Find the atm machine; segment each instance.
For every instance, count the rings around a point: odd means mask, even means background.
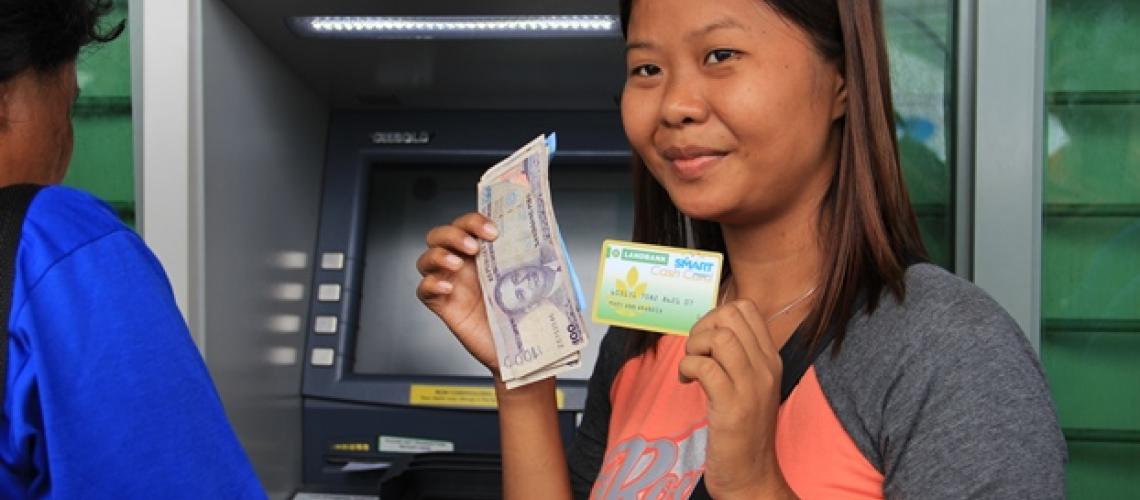
[[[584,284],[594,283],[601,242],[607,238],[629,238],[632,226],[632,195],[628,148],[615,112],[418,111],[381,113],[356,111],[333,113],[324,174],[316,255],[320,264],[314,270],[303,372],[303,482],[340,491],[375,490],[380,473],[409,454],[431,452],[497,454],[500,435],[488,370],[473,360],[449,331],[413,294],[421,277],[414,267],[429,229],[474,209],[478,179],[485,170],[540,133],[557,131],[560,143],[551,165],[552,201],[570,256]],[[558,385],[562,434],[568,444],[585,399],[585,379],[592,369],[604,327],[592,323],[583,366],[561,377]]]
[[[202,175],[196,192],[200,197],[201,272],[190,318],[204,334],[205,357],[234,426],[272,498],[293,498],[295,492],[377,494],[381,475],[405,459],[420,453],[476,454],[492,458],[498,453],[499,433],[489,372],[471,358],[444,325],[415,298],[419,276],[415,268],[427,231],[475,208],[477,181],[483,172],[540,134],[558,133],[558,148],[551,162],[552,199],[565,243],[589,296],[603,239],[631,237],[633,206],[629,150],[619,117],[619,96],[626,77],[615,0],[470,2],[463,0],[428,2],[201,0],[200,27]],[[449,35],[442,32],[396,37],[365,35],[352,23],[333,16],[386,16],[570,16],[563,32]],[[559,377],[562,434],[569,440],[585,400],[585,389],[605,328],[592,323],[582,366]],[[148,16],[164,8],[146,3]],[[586,33],[580,28],[600,25],[606,29]]]

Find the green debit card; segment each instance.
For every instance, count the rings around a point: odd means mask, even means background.
[[[682,248],[677,248],[607,239],[602,246],[592,313],[593,322],[669,334],[687,335],[694,324],[717,304],[723,259],[721,253]]]

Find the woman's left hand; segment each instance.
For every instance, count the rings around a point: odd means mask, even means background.
[[[758,308],[749,300],[736,300],[717,307],[694,325],[686,345],[686,354],[679,366],[680,379],[686,383],[694,381],[700,383],[708,399],[709,440],[706,456],[705,484],[711,496],[718,499],[743,498],[795,498],[780,472],[775,452],[775,421],[780,402],[780,386],[783,368],[778,348],[774,344]]]

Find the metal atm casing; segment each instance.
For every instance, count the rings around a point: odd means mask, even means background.
[[[303,370],[303,482],[333,487],[374,489],[378,475],[341,472],[338,467],[346,461],[378,461],[393,458],[376,450],[379,435],[403,436],[454,443],[455,452],[499,452],[499,426],[493,409],[432,407],[409,404],[412,384],[491,387],[490,377],[362,374],[353,371],[354,351],[362,314],[369,188],[373,175],[383,175],[384,165],[464,165],[485,170],[540,133],[558,132],[558,147],[554,160],[571,159],[578,165],[600,164],[628,166],[630,154],[617,111],[382,111],[338,111],[331,115],[314,268]],[[585,380],[560,380],[558,384],[565,398],[559,417],[565,443],[569,441],[585,400]],[[471,185],[471,201],[474,209],[475,186]],[[335,328],[330,328],[329,317],[335,317]],[[592,341],[600,343],[600,331]]]

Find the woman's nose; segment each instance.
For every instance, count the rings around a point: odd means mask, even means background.
[[[699,83],[694,78],[676,77],[676,74],[667,84],[666,90],[661,105],[660,117],[663,124],[670,127],[679,127],[689,124],[702,123],[708,119],[709,109]]]

